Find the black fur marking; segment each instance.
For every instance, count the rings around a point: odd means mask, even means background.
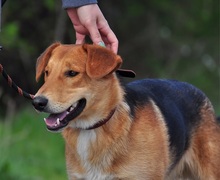
[[[190,84],[173,80],[151,79],[145,79],[132,82],[128,84],[124,87],[126,94],[125,99],[131,109],[131,115],[135,117],[135,108],[143,105],[148,103],[151,98],[159,108],[163,115],[168,128],[169,137],[170,141],[170,148],[175,158],[174,165],[178,162],[188,147],[190,142],[190,138],[193,127],[197,125],[200,121],[200,108],[207,97],[201,91]]]

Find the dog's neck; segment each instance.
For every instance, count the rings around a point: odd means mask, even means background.
[[[100,120],[92,126],[89,127],[84,130],[90,130],[95,129],[107,123],[111,118],[115,112],[116,108],[114,108],[109,114],[107,117],[101,120]]]

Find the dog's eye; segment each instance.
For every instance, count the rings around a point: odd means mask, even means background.
[[[68,77],[73,77],[77,75],[79,73],[72,70],[70,70],[68,71],[64,74]]]
[[[44,72],[45,76],[48,76],[48,71],[47,70]]]

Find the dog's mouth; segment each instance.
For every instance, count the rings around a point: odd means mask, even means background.
[[[60,113],[55,114],[51,114],[46,118],[44,118],[44,120],[46,124],[48,130],[53,131],[58,131],[63,128],[67,126],[69,122],[78,116],[82,112],[86,105],[86,99],[82,98],[84,99],[81,99],[72,105],[66,110]]]

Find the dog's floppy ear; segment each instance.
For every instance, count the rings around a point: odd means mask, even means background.
[[[102,47],[98,45],[94,45],[84,44],[83,47],[87,53],[86,71],[89,77],[97,79],[104,77],[109,74],[113,72],[119,68],[122,63],[122,61],[121,57],[115,54],[111,51],[106,48]]]
[[[51,55],[53,50],[58,46],[61,44],[58,42],[56,43],[54,43],[47,48],[40,56],[37,60],[36,67],[36,81],[38,81],[46,66]]]

